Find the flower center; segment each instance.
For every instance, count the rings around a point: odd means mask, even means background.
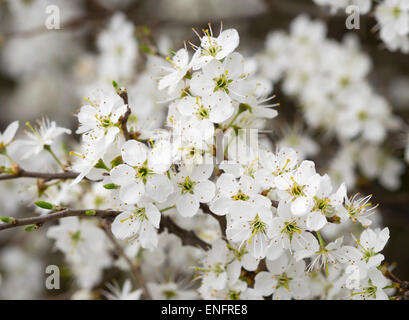
[[[360,111],[358,114],[358,119],[362,121],[364,121],[368,119],[368,113],[364,111]]]
[[[240,292],[232,290],[231,289],[228,293],[228,296],[230,300],[240,300]]]
[[[276,277],[277,281],[278,281],[276,289],[277,288],[283,287],[289,290],[289,283],[292,279],[285,274],[287,273],[284,273]]]
[[[292,222],[286,222],[284,223],[284,227],[281,232],[287,234],[289,237],[291,241],[294,233],[295,232],[299,234],[301,233],[301,229],[297,226],[295,221],[290,221]]]
[[[304,186],[298,185],[294,180],[293,182],[293,186],[290,191],[291,195],[295,198],[299,197],[300,196],[304,196],[303,189],[306,187]]]
[[[166,290],[162,292],[164,293],[163,294],[166,298],[167,299],[171,299],[176,297],[177,295],[178,294],[174,291],[170,290]]]
[[[77,230],[79,231],[73,232],[69,232],[69,234],[71,238],[71,240],[74,246],[76,246],[79,242],[84,240],[81,236],[81,231]]]
[[[400,7],[396,6],[392,9],[392,14],[394,18],[397,18],[395,19],[399,18],[400,15],[402,11],[401,11]]]
[[[187,176],[184,181],[185,182],[179,183],[179,186],[181,186],[182,192],[182,194],[186,194],[187,193],[193,194],[193,191],[195,182],[192,181],[189,176]]]
[[[252,233],[250,238],[248,241],[249,245],[250,244],[254,235],[260,232],[264,234],[266,232],[265,227],[266,229],[266,224],[259,219],[259,215],[257,213],[256,216],[250,223],[251,229],[252,229]]]
[[[213,57],[215,57],[222,49],[222,48],[219,44],[218,46],[217,40],[213,38],[210,34],[208,29],[207,28],[204,32],[208,38],[208,42],[209,42],[207,47],[203,47],[202,55],[204,56],[209,55]]]
[[[332,205],[329,204],[330,200],[326,198],[324,199],[320,199],[316,197],[314,197],[315,204],[312,210],[313,211],[320,211],[325,215],[329,215],[333,214],[335,210]]]
[[[137,207],[134,212],[133,214],[128,217],[121,220],[119,221],[122,223],[130,219],[131,219],[131,222],[133,222],[134,218],[139,219],[143,221],[143,220],[147,220],[146,211],[145,213],[145,208],[139,208]]]
[[[137,175],[139,178],[143,178],[147,176],[149,172],[148,168],[144,166],[137,168]]]
[[[215,78],[214,80],[216,84],[214,91],[220,90],[224,90],[228,95],[229,91],[228,86],[232,81],[232,80],[227,78],[228,71],[226,70],[224,74],[222,74],[219,78]]]
[[[249,200],[249,196],[245,195],[240,189],[237,194],[233,196],[232,195],[232,199],[236,200],[236,201],[238,200],[245,201]]]

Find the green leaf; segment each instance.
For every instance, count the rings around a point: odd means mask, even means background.
[[[244,103],[240,103],[239,108],[239,114],[248,110],[251,114],[252,112],[252,107],[249,105]]]
[[[107,189],[118,189],[119,187],[119,186],[113,183],[108,184],[104,185],[104,188]]]
[[[94,166],[94,168],[104,169],[108,171],[110,171],[110,170],[103,161],[102,159],[99,159],[97,163]]]
[[[113,168],[121,164],[123,164],[123,161],[122,156],[119,156],[115,158],[109,163],[111,163],[111,167]]]
[[[140,45],[140,49],[144,52],[148,54],[151,54],[152,52],[151,48],[146,45],[142,44]]]
[[[30,225],[28,226],[24,229],[24,230],[28,232],[32,231],[39,228],[38,227],[37,225]]]
[[[50,203],[42,201],[38,201],[34,202],[35,205],[39,207],[44,209],[51,210],[54,208],[54,205]]]
[[[15,218],[11,217],[0,217],[0,220],[5,223],[10,223],[14,224],[16,222]]]
[[[144,25],[142,27],[142,31],[147,35],[151,34],[150,33],[150,28],[148,26]]]
[[[96,211],[94,210],[88,210],[84,213],[88,216],[92,216],[96,215]]]

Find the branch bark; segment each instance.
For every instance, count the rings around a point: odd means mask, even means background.
[[[70,179],[75,179],[78,175],[79,173],[71,171],[56,173],[48,173],[29,171],[24,170],[24,169],[19,168],[16,170],[18,170],[16,174],[4,174],[0,175],[0,181],[3,180],[8,180],[20,178],[36,178],[43,179],[46,181],[61,179],[61,180]]]
[[[87,217],[86,212],[92,211],[96,214],[92,215],[103,218],[114,217],[120,213],[120,211],[102,210],[85,209],[81,210],[71,209],[64,209],[60,211],[55,211],[49,214],[34,217],[24,218],[11,218],[13,222],[0,224],[0,231],[16,227],[30,225],[35,225],[40,226],[45,223],[67,217],[76,216],[82,216]]]
[[[222,236],[222,237],[226,239],[226,235],[227,221],[225,216],[221,216],[217,215],[210,211],[210,210],[207,204],[201,203],[200,206],[204,213],[209,214],[218,221],[221,230]]]
[[[82,209],[68,209],[68,208],[60,211],[56,211],[43,215],[34,217],[22,218],[9,218],[11,222],[0,224],[0,231],[17,227],[22,226],[35,225],[39,227],[45,223],[57,220],[62,218],[74,216],[81,217],[99,217],[104,219],[107,218],[113,218],[120,214],[122,211],[106,210]],[[159,233],[167,229],[169,233],[172,233],[179,237],[184,245],[189,245],[201,248],[205,250],[209,249],[211,245],[200,239],[194,232],[183,229],[173,222],[173,221],[169,216],[162,215],[160,224]],[[87,215],[86,213],[91,211],[95,214],[91,216]]]
[[[120,120],[121,124],[121,128],[126,141],[127,140],[131,139],[130,134],[127,127],[127,122],[129,117],[131,113],[131,110],[129,106],[128,94],[126,90],[121,90],[118,94],[122,99],[125,105],[126,103],[127,107],[127,110],[123,117],[122,116]]]
[[[205,250],[211,249],[211,245],[200,239],[193,231],[189,231],[181,228],[175,223],[173,221],[170,217],[166,216],[162,216],[160,224],[159,232],[163,232],[165,228],[170,233],[177,235],[182,241],[183,245],[190,245],[195,247],[199,247]]]

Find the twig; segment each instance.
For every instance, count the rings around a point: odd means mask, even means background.
[[[400,289],[402,289],[405,291],[409,290],[409,281],[400,280],[397,276],[393,274],[390,270],[386,269],[384,273],[386,277],[387,277],[393,281],[394,282],[398,284]]]
[[[212,247],[211,246],[211,245],[202,240],[192,231],[188,231],[179,227],[179,226],[174,223],[170,217],[166,216],[162,216],[161,219],[160,227],[159,232],[163,232],[165,228],[166,229],[167,229],[169,233],[172,233],[178,236],[181,240],[184,245],[189,245],[202,248],[202,249],[206,250]]]
[[[227,224],[226,217],[217,215],[210,211],[210,210],[207,204],[201,203],[200,206],[204,213],[209,214],[218,221],[221,231],[223,237],[226,238],[226,232]]]
[[[45,223],[67,217],[76,216],[80,216],[87,217],[94,216],[102,218],[113,218],[120,214],[122,211],[106,210],[84,209],[67,209],[69,208],[58,211],[54,211],[48,214],[33,217],[23,218],[9,218],[10,222],[0,224],[0,231],[16,227],[30,225],[35,225],[39,227]],[[192,231],[188,231],[183,229],[177,225],[167,216],[162,216],[160,226],[159,232],[163,232],[166,228],[170,234],[172,233],[179,237],[184,245],[189,245],[201,248],[205,250],[209,249],[212,246],[202,240]],[[91,216],[86,214],[92,212]]]
[[[126,113],[122,116],[120,120],[121,124],[121,128],[126,141],[127,140],[131,139],[130,134],[127,127],[127,122],[129,117],[131,113],[131,110],[129,106],[128,94],[126,90],[121,90],[118,94],[122,99],[125,105],[126,104],[127,105],[127,109]]]
[[[152,297],[145,282],[139,265],[132,262],[128,256],[125,253],[123,249],[113,235],[110,227],[110,223],[108,223],[105,219],[102,224],[103,224],[104,230],[108,237],[112,243],[114,245],[115,249],[120,256],[123,257],[130,268],[131,271],[133,276],[139,285],[142,289],[147,300],[152,300]]]
[[[4,174],[0,175],[0,180],[8,180],[20,178],[36,178],[43,179],[46,181],[54,180],[59,179],[63,180],[68,179],[75,179],[78,175],[79,173],[71,171],[64,172],[58,173],[48,173],[29,171],[23,170],[25,169],[18,168],[16,174]]]
[[[71,209],[64,209],[60,211],[55,211],[49,214],[34,217],[24,218],[9,218],[12,220],[8,223],[0,224],[0,231],[3,230],[21,226],[30,225],[35,225],[40,226],[47,222],[49,222],[60,219],[65,217],[78,216],[82,216],[86,217],[89,216],[85,213],[91,211],[93,212],[93,216],[97,216],[103,218],[114,217],[120,213],[120,211],[102,210],[85,209],[81,210]]]

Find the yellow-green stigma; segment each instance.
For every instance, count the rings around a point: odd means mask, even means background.
[[[182,189],[182,194],[186,194],[187,193],[193,194],[194,185],[195,183],[191,180],[189,176],[187,176],[184,181],[185,182],[179,183],[179,187],[180,185]]]

